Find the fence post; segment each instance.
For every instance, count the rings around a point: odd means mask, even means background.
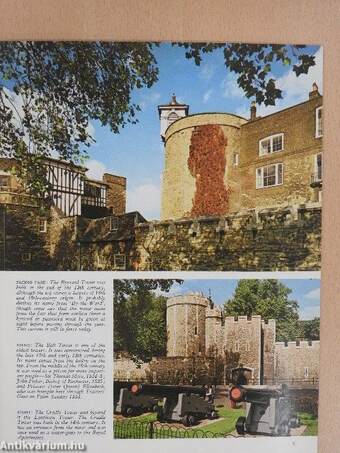
[[[153,439],[154,431],[154,422],[152,421],[149,422],[148,437],[149,439]]]

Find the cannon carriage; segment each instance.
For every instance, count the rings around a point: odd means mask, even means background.
[[[287,394],[289,389],[284,384],[280,387],[256,386],[235,386],[230,389],[230,399],[235,403],[246,402],[246,416],[238,418],[235,428],[238,434],[243,435],[247,433],[277,436],[289,436],[291,428],[298,427],[300,422],[296,414],[292,409],[291,401]]]
[[[114,381],[114,412],[122,415],[126,417],[131,416],[137,415],[141,414],[145,412],[153,412],[157,411],[158,404],[159,398],[154,397],[147,394],[138,394],[131,391],[134,384],[132,382],[122,381]]]
[[[214,404],[206,399],[206,392],[204,388],[199,386],[181,386],[169,385],[147,384],[136,384],[131,388],[131,392],[139,395],[147,394],[155,397],[162,398],[162,405],[158,406],[157,417],[158,421],[163,422],[180,422],[187,426],[195,425],[199,420],[207,418],[212,419],[217,417],[217,413],[215,410]]]

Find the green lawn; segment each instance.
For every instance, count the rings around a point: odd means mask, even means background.
[[[318,418],[308,413],[303,412],[299,412],[301,413],[298,413],[298,418],[299,416],[302,425],[307,425],[307,428],[303,434],[305,436],[317,436],[318,434]]]
[[[223,408],[218,408],[219,419],[206,425],[197,426],[186,432],[185,437],[199,436],[199,432],[208,432],[214,434],[229,434],[235,430],[235,424],[238,417],[245,415],[245,411],[242,409],[234,409],[222,407]],[[310,414],[301,411],[298,415],[301,421],[301,424],[307,426],[307,428],[303,434],[305,436],[317,436],[318,432],[318,419]],[[155,412],[125,419],[128,420],[142,422],[149,422],[157,420]],[[185,434],[179,431],[177,433],[177,437],[181,437]],[[160,430],[167,430],[166,426]],[[169,424],[170,428],[171,424]]]
[[[191,431],[201,431],[206,432],[226,434],[230,433],[235,430],[235,424],[238,417],[244,415],[245,411],[242,409],[218,408],[219,419],[214,422],[207,425],[202,426],[197,426],[191,429]],[[156,414],[145,414],[135,417],[131,417],[128,419],[140,422],[145,422],[156,421]]]

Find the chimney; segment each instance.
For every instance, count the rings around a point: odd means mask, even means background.
[[[318,90],[318,85],[314,82],[312,86],[312,90],[309,93],[309,99],[313,99],[319,97],[320,95],[319,91]]]
[[[250,120],[252,121],[256,119],[256,102],[254,101],[252,101],[250,109]]]

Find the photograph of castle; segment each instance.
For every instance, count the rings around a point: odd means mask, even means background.
[[[166,270],[257,271],[320,270],[323,136],[322,51],[321,46],[223,43],[199,43],[29,42],[5,42],[0,44],[0,117],[2,124],[0,135],[0,269],[5,270]]]
[[[317,435],[319,364],[319,327],[320,279],[238,279],[226,278],[203,280],[114,280],[114,406],[117,437],[130,436],[135,422],[143,423],[156,422],[155,429],[162,430],[164,423],[200,430],[204,433],[264,435]]]

